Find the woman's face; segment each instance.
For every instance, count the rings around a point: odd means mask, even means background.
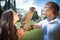
[[[13,16],[14,20],[13,18],[14,21],[14,24],[19,20],[18,13],[15,13],[14,11]]]

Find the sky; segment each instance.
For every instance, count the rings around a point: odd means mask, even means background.
[[[16,6],[17,8],[23,8],[23,9],[28,10],[30,7],[35,7],[38,12],[38,15],[40,15],[41,14],[41,7],[43,7],[43,4],[42,3],[41,0],[16,0]],[[41,5],[42,4],[42,6]],[[40,3],[41,3],[41,4]]]
[[[35,7],[38,13],[38,15],[41,15],[41,8],[42,10],[45,4],[46,3],[50,1],[57,2],[55,3],[59,4],[60,7],[60,0],[16,0],[16,7],[22,9],[27,10],[31,7]],[[4,3],[2,1],[2,7]]]
[[[22,8],[26,10],[27,10],[31,7],[35,7],[38,13],[38,15],[41,15],[41,8],[42,10],[46,2],[52,1],[57,3],[60,4],[60,0],[16,0],[16,7],[18,8]]]

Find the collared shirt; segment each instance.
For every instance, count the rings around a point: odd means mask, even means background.
[[[36,24],[37,25],[39,25],[39,27],[42,27],[42,40],[46,40],[46,35],[45,34],[47,30],[46,29],[47,26],[46,25],[50,22],[46,19]]]
[[[47,24],[47,40],[60,40],[60,17],[58,16],[57,18],[51,21]]]
[[[45,26],[47,27],[47,35],[44,35],[43,40],[58,40],[59,39],[57,35],[58,33],[60,38],[60,33],[59,35],[60,31],[60,17],[57,17],[56,19],[49,21],[47,19],[42,21],[37,24],[38,25],[42,27],[42,31]],[[43,30],[42,32],[44,33]],[[57,31],[58,31],[58,32],[57,33]],[[56,33],[55,34],[55,32],[56,32]],[[56,37],[55,38],[55,36],[56,36]]]

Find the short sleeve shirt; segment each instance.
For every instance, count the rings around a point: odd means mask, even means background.
[[[35,25],[38,25],[42,27],[42,31],[43,30],[43,26],[44,28],[46,24],[47,30],[47,34],[45,38],[47,39],[45,40],[60,40],[60,17],[57,17],[56,19],[49,21],[47,19],[42,21]]]
[[[57,17],[56,19],[49,22],[49,24],[47,24],[47,40],[60,40],[60,17]]]

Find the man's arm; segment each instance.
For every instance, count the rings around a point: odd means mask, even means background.
[[[44,21],[40,21],[39,23],[32,25],[33,29],[41,28],[42,26],[42,22]]]
[[[30,27],[31,30],[36,29],[41,27],[38,25],[31,25],[31,29]]]
[[[35,29],[40,28],[40,26],[38,25],[32,25],[32,28]]]

